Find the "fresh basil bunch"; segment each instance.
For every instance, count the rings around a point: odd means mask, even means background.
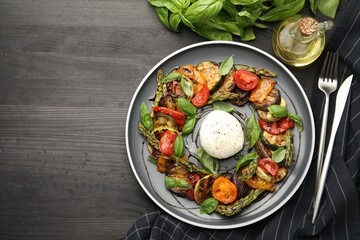
[[[179,32],[182,25],[185,25],[198,34],[210,40],[233,40],[233,36],[238,36],[243,41],[247,41],[255,39],[253,27],[262,28],[267,28],[266,22],[281,21],[296,14],[302,10],[305,4],[305,0],[148,0],[150,4],[156,8],[156,12],[162,24],[167,28],[175,32]],[[309,0],[312,11],[315,15],[318,10],[325,15],[333,18],[335,16],[339,2],[339,0]]]

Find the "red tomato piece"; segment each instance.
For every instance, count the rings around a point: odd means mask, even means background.
[[[259,77],[255,74],[246,70],[239,69],[238,71],[237,69],[234,75],[234,81],[238,88],[242,89],[243,90],[248,91],[253,89],[258,85],[259,81]]]
[[[258,165],[273,177],[276,177],[278,173],[279,169],[278,165],[270,158],[264,158],[259,160]]]
[[[293,120],[289,118],[285,117],[275,122],[268,122],[264,120],[260,119],[259,120],[259,124],[263,130],[269,133],[274,135],[278,135],[283,133],[290,129],[294,128],[295,124]]]
[[[175,121],[180,131],[181,131],[186,121],[186,115],[182,112],[170,109],[165,107],[153,106],[153,109],[154,113],[159,113],[166,114],[172,117]]]
[[[161,135],[159,142],[159,150],[165,155],[172,155],[174,152],[174,143],[176,139],[177,135],[175,132],[168,130]]]
[[[205,105],[208,100],[210,94],[209,87],[208,89],[207,84],[204,84],[195,95],[194,98],[193,97],[191,101],[196,107],[200,107]]]

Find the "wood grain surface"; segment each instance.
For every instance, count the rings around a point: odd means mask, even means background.
[[[0,0],[0,239],[118,239],[123,237],[134,222],[150,204],[150,200],[135,179],[128,160],[125,144],[125,125],[129,104],[136,88],[148,71],[161,59],[176,50],[187,45],[206,40],[187,29],[181,29],[181,33],[173,33],[163,27],[157,17],[153,7],[145,0]],[[306,69],[292,69],[309,96],[320,65],[316,63]],[[257,39],[248,43],[272,54],[271,41],[273,25],[269,25],[269,29],[256,31]]]

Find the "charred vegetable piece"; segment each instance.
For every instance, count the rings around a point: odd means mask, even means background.
[[[174,161],[171,157],[161,154],[157,161],[157,171],[161,172],[159,173],[164,173],[168,170],[169,166],[173,164],[174,162]]]
[[[246,104],[247,103],[251,92],[249,91],[242,90],[238,88],[235,88],[235,92],[238,96],[235,98],[231,100],[231,103],[238,106],[242,106]]]
[[[224,81],[224,79],[220,73],[218,64],[212,61],[203,61],[197,65],[197,69],[205,76],[207,83],[208,88],[210,91],[210,93],[214,93],[222,84]]]
[[[234,81],[238,88],[242,89],[243,90],[248,91],[253,89],[258,85],[259,81],[259,77],[255,74],[246,70],[243,70],[239,69],[235,71],[234,77]]]
[[[284,134],[286,135],[285,138],[286,151],[285,158],[285,167],[287,168],[291,167],[291,166],[293,162],[293,132],[290,130],[289,130]]]
[[[234,183],[231,182],[228,178],[223,176],[218,176],[215,180],[212,186],[212,195],[214,198],[222,203],[227,204],[231,203],[235,201],[237,197],[237,189]]]
[[[236,187],[238,192],[237,199],[244,197],[249,194],[250,189],[246,184],[244,181],[240,180],[241,170],[237,170],[233,176],[232,180]]]
[[[266,98],[270,92],[271,92],[275,85],[275,81],[269,78],[262,78],[259,82],[257,86],[252,90],[250,95],[249,100],[250,101],[254,103],[263,103]]]
[[[258,168],[262,168],[267,173],[271,175],[271,177],[276,177],[278,173],[279,169],[278,165],[270,158],[263,158],[259,160],[258,164]]]
[[[196,66],[195,66],[191,64],[187,64],[189,65],[185,65],[178,68],[178,72],[183,75],[189,78],[194,82],[195,86],[194,85],[195,93],[197,93],[202,86],[208,83],[207,82],[205,77],[202,73],[202,72],[197,69]]]
[[[280,104],[281,101],[280,92],[278,89],[275,88],[270,91],[270,92],[266,97],[263,102],[264,103],[260,103],[254,102],[253,105],[255,109],[260,110],[267,111],[267,107],[271,105],[278,104]]]
[[[264,68],[254,67],[246,65],[240,64],[236,64],[233,66],[237,69],[241,69],[249,71],[256,74],[260,76],[269,77],[277,77],[277,74],[273,72],[270,70]]]
[[[255,200],[256,200],[258,196],[264,192],[266,190],[260,189],[254,189],[256,190],[251,190],[248,195],[240,199],[239,199],[232,203],[227,205],[219,204],[218,205],[215,211],[222,215],[229,216],[230,216],[234,215],[238,213],[244,208],[249,205]]]
[[[223,84],[220,87],[216,92],[219,93],[226,93],[231,92],[234,88],[235,87],[234,76],[235,71],[233,67],[229,72],[229,73],[225,75]]]
[[[166,95],[177,96],[186,97],[186,95],[183,90],[181,84],[181,82],[177,81],[173,80],[175,81],[171,81],[165,84],[164,85],[163,94]]]
[[[170,169],[168,169],[166,176],[173,179],[177,182],[182,180],[187,182],[190,174],[188,170],[183,166],[174,164]],[[179,185],[175,185],[172,187],[168,189],[180,197],[186,197],[186,190],[189,190],[187,189],[186,188],[185,192],[183,188],[178,186]]]
[[[178,98],[174,96],[167,95],[163,97],[162,97],[159,102],[158,106],[161,107],[165,107],[172,110],[180,111],[177,101],[178,101]]]
[[[268,133],[269,132],[263,131],[263,134],[261,140],[264,144],[270,148],[275,149],[276,149],[279,147],[285,147],[286,145],[286,137],[287,139],[286,133],[276,135]]]
[[[197,182],[194,189],[194,195],[195,201],[199,204],[203,203],[205,199],[207,199],[211,194],[211,187],[216,177],[215,175],[208,175],[202,178],[198,181]]]
[[[219,92],[215,92],[214,94],[210,95],[206,104],[211,104],[217,101],[221,101],[233,99],[239,96],[238,95],[238,94],[230,92],[221,93]]]
[[[153,106],[153,112],[157,114],[158,113],[166,114],[172,117],[175,121],[177,125],[179,130],[181,131],[181,130],[184,125],[186,121],[186,115],[183,113],[179,111],[174,110],[164,107],[157,106]]]
[[[158,103],[163,95],[163,91],[162,87],[163,85],[163,81],[164,75],[162,70],[158,70],[157,75],[157,87],[155,95],[155,98],[153,102],[153,106],[157,106],[158,104]]]
[[[172,155],[174,152],[174,145],[177,135],[178,134],[172,131],[168,130],[163,133],[162,134],[159,140],[159,150],[165,155]]]
[[[254,176],[246,180],[245,181],[248,186],[254,189],[261,189],[266,190],[272,192],[275,190],[275,183],[273,182],[269,182],[261,178],[260,178],[256,175],[254,175]]]
[[[294,128],[295,126],[294,120],[291,119],[287,117],[285,117],[275,122],[267,122],[262,119],[259,119],[259,124],[262,129],[267,132],[274,135],[282,134],[288,130]]]
[[[138,127],[139,131],[146,139],[148,143],[149,144],[155,148],[155,149],[159,150],[159,142],[155,135],[156,134],[154,134],[145,128],[145,126],[140,122],[139,121]]]
[[[263,141],[259,139],[256,143],[255,146],[256,153],[261,157],[259,158],[270,158],[272,157],[272,153],[270,149],[262,142]]]
[[[177,126],[175,121],[171,116],[164,114],[157,114],[152,118],[153,124],[153,129],[155,129],[155,132],[161,129],[164,130],[177,130]],[[153,131],[154,133],[154,130]]]

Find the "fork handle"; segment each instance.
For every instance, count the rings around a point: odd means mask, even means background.
[[[327,94],[325,94],[325,100],[322,118],[321,132],[320,133],[319,146],[317,160],[316,180],[315,187],[315,192],[316,192],[318,187],[320,175],[323,163],[324,152],[325,146],[326,134],[328,118],[329,104],[329,95]]]

